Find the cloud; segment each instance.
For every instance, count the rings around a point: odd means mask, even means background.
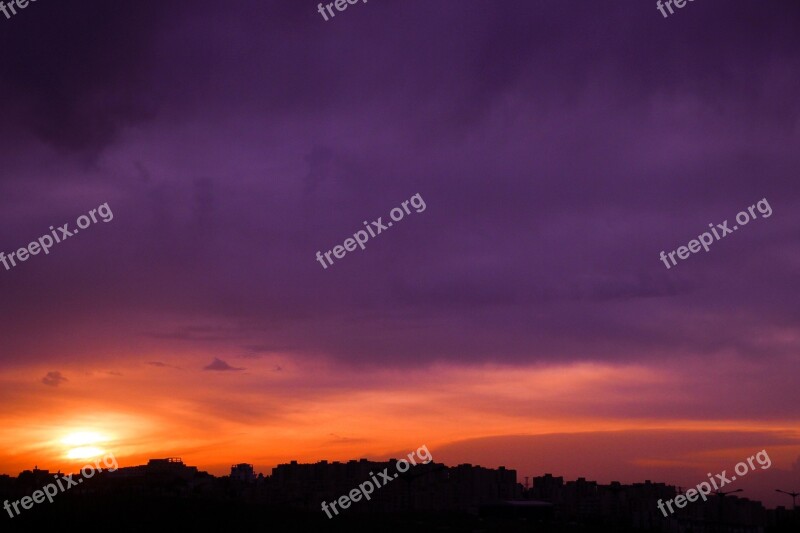
[[[0,67],[0,86],[12,96],[0,102],[1,131],[16,132],[0,151],[11,159],[0,182],[0,222],[16,230],[0,238],[0,249],[16,249],[52,224],[70,221],[89,207],[82,196],[49,185],[49,179],[85,180],[84,194],[110,201],[123,224],[93,227],[91,239],[70,241],[109,255],[101,267],[94,255],[60,245],[56,261],[76,265],[58,278],[42,274],[57,265],[41,259],[0,278],[0,292],[18,303],[13,312],[0,310],[0,333],[7,344],[0,360],[47,362],[47,357],[97,358],[122,344],[146,343],[154,357],[191,351],[201,362],[222,352],[267,359],[325,355],[345,364],[395,366],[439,361],[504,362],[659,360],[692,352],[774,357],[796,352],[800,344],[792,330],[799,312],[791,293],[799,260],[790,216],[800,202],[790,171],[798,166],[796,121],[800,106],[788,87],[796,86],[799,6],[753,9],[743,2],[726,9],[724,26],[713,8],[695,5],[682,34],[655,11],[572,3],[509,2],[502,11],[475,1],[477,11],[377,6],[348,21],[347,55],[307,53],[308,47],[329,51],[328,40],[305,7],[250,1],[234,11],[209,0],[151,11],[128,7],[119,12],[92,0],[102,24],[85,21],[66,7],[28,18],[53,31],[44,41],[15,22],[0,43],[20,52]],[[773,199],[775,214],[668,271],[657,257],[761,198]],[[418,191],[429,205],[326,271],[312,257],[332,247]],[[62,282],[88,303],[66,316],[48,303]],[[378,39],[373,30],[389,19],[417,28],[415,37],[396,42]],[[76,27],[98,41],[108,32],[114,61],[69,38]],[[77,164],[75,153],[101,151],[112,173]],[[630,51],[631,35],[671,52],[654,62],[650,51]],[[64,147],[71,156],[40,157],[44,145]],[[44,339],[34,335],[44,322],[64,324]],[[275,12],[292,35],[262,30],[277,27]],[[275,173],[275,180],[251,181],[266,169]],[[277,140],[269,151],[259,141],[265,134]],[[216,51],[198,64],[196,49]],[[441,27],[467,29],[443,36]],[[184,80],[195,81],[187,99]],[[412,65],[401,76],[395,65]],[[313,88],[329,87],[322,99]]]
[[[85,375],[90,376],[100,377],[115,376],[123,376],[122,372],[114,371],[90,371],[85,373]]]
[[[214,361],[210,364],[204,367],[204,370],[223,371],[239,371],[246,370],[243,368],[231,367],[228,363],[218,358],[214,358]]]
[[[224,328],[213,326],[181,326],[172,331],[151,333],[150,336],[157,339],[192,341],[218,341],[236,339]]]
[[[356,444],[365,443],[369,442],[369,439],[363,438],[358,438],[344,437],[334,433],[328,433],[331,439],[324,443],[324,445],[343,444]]]
[[[4,61],[0,68],[4,86],[10,97],[0,104],[4,116],[11,115],[14,125],[3,124],[2,128],[24,125],[23,132],[35,135],[39,140],[62,150],[95,153],[114,142],[119,131],[127,125],[141,122],[153,115],[154,107],[141,98],[140,84],[144,83],[155,56],[152,44],[158,23],[157,16],[169,16],[164,10],[150,10],[142,5],[125,8],[118,6],[113,9],[106,3],[95,0],[88,0],[87,10],[104,21],[101,25],[65,6],[56,4],[4,29],[0,42],[3,48],[12,45],[26,51],[24,61]],[[100,38],[114,50],[115,60],[111,61],[92,51],[91,43]],[[23,64],[32,60],[38,68],[25,70]],[[74,39],[74,32],[87,36],[87,41]],[[145,0],[144,5],[155,6],[154,2]],[[40,36],[38,41],[31,40],[37,32]],[[80,68],[87,69],[81,74],[77,73]]]
[[[181,367],[169,364],[159,361],[150,361],[146,363],[147,365],[156,367],[161,368],[166,368],[181,369]]]
[[[775,466],[768,470],[759,469],[757,473],[736,482],[748,495],[769,505],[785,505],[785,497],[774,493],[774,486],[793,481],[785,454],[772,453],[773,449],[786,448],[790,454],[800,446],[800,438],[778,430],[733,431],[723,430],[683,430],[674,428],[669,430],[591,431],[576,433],[555,433],[544,435],[512,435],[461,440],[437,446],[433,454],[439,461],[449,464],[481,460],[485,450],[498,450],[497,458],[481,465],[489,467],[505,466],[521,473],[539,475],[546,472],[564,476],[568,480],[582,476],[605,484],[615,479],[624,483],[637,482],[647,479],[679,486],[691,486],[703,479],[705,472],[718,472],[763,449],[768,450]],[[535,449],[537,454],[531,454],[530,449]]]
[[[41,380],[43,384],[50,386],[57,387],[63,382],[69,381],[59,372],[57,371],[51,371]]]

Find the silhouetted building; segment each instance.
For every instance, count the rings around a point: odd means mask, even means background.
[[[241,463],[231,466],[231,472],[230,476],[231,480],[246,482],[254,482],[256,479],[253,464]]]
[[[467,464],[450,467],[431,462],[410,467],[407,472],[391,477],[392,481],[377,487],[368,504],[354,506],[354,512],[379,511],[393,512],[439,510],[476,512],[483,505],[521,497],[521,489],[516,480],[516,472],[502,467],[496,470]],[[274,496],[286,505],[294,505],[312,510],[319,509],[323,501],[329,502],[347,494],[364,482],[377,477],[379,472],[397,473],[397,459],[391,459],[386,462],[374,462],[363,459],[358,461],[352,460],[346,463],[322,461],[314,464],[299,464],[295,461],[275,467],[269,482],[274,491]]]

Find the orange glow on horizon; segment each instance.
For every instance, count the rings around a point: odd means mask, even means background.
[[[0,399],[19,402],[2,414],[0,472],[14,474],[35,464],[52,469],[76,469],[86,460],[112,451],[122,467],[145,463],[149,458],[179,456],[188,464],[220,474],[237,461],[269,466],[288,461],[344,460],[367,456],[378,457],[426,444],[431,450],[457,442],[491,437],[640,430],[781,432],[798,439],[797,421],[668,417],[672,387],[686,379],[677,368],[579,363],[564,365],[517,367],[494,365],[468,366],[438,365],[434,369],[392,370],[339,369],[320,361],[284,365],[285,371],[275,372],[273,361],[251,360],[247,372],[190,371],[191,361],[179,361],[170,369],[134,365],[121,369],[118,377],[90,373],[77,366],[62,370],[67,374],[88,376],[79,384],[70,379],[68,386],[25,388],[23,384],[46,372],[43,368],[30,368],[0,377]],[[628,417],[631,398],[654,405],[651,416]],[[476,461],[495,456],[498,450],[486,450]]]

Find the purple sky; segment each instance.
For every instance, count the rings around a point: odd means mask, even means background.
[[[8,253],[107,201],[115,217],[8,271],[0,267],[0,362],[3,376],[38,365],[59,372],[67,362],[113,371],[130,360],[244,373],[256,361],[274,357],[278,366],[321,357],[336,368],[382,371],[438,364],[532,366],[589,363],[694,369],[671,395],[704,398],[666,415],[646,395],[612,409],[616,416],[798,421],[800,213],[800,53],[800,6],[795,2],[695,1],[665,20],[652,2],[372,0],[324,22],[313,2],[277,1],[108,2],[43,0],[0,24],[0,225],[0,250]],[[315,252],[328,250],[418,192],[428,205],[323,271]],[[773,211],[667,271],[658,253],[673,250],[766,197]],[[350,374],[332,388],[358,389]],[[596,417],[611,416],[598,405]]]

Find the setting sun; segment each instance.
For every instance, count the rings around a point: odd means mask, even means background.
[[[104,450],[96,445],[109,440],[108,437],[100,433],[92,431],[78,431],[68,435],[61,440],[62,444],[70,448],[66,453],[66,457],[70,459],[84,459],[96,457],[103,454]]]

